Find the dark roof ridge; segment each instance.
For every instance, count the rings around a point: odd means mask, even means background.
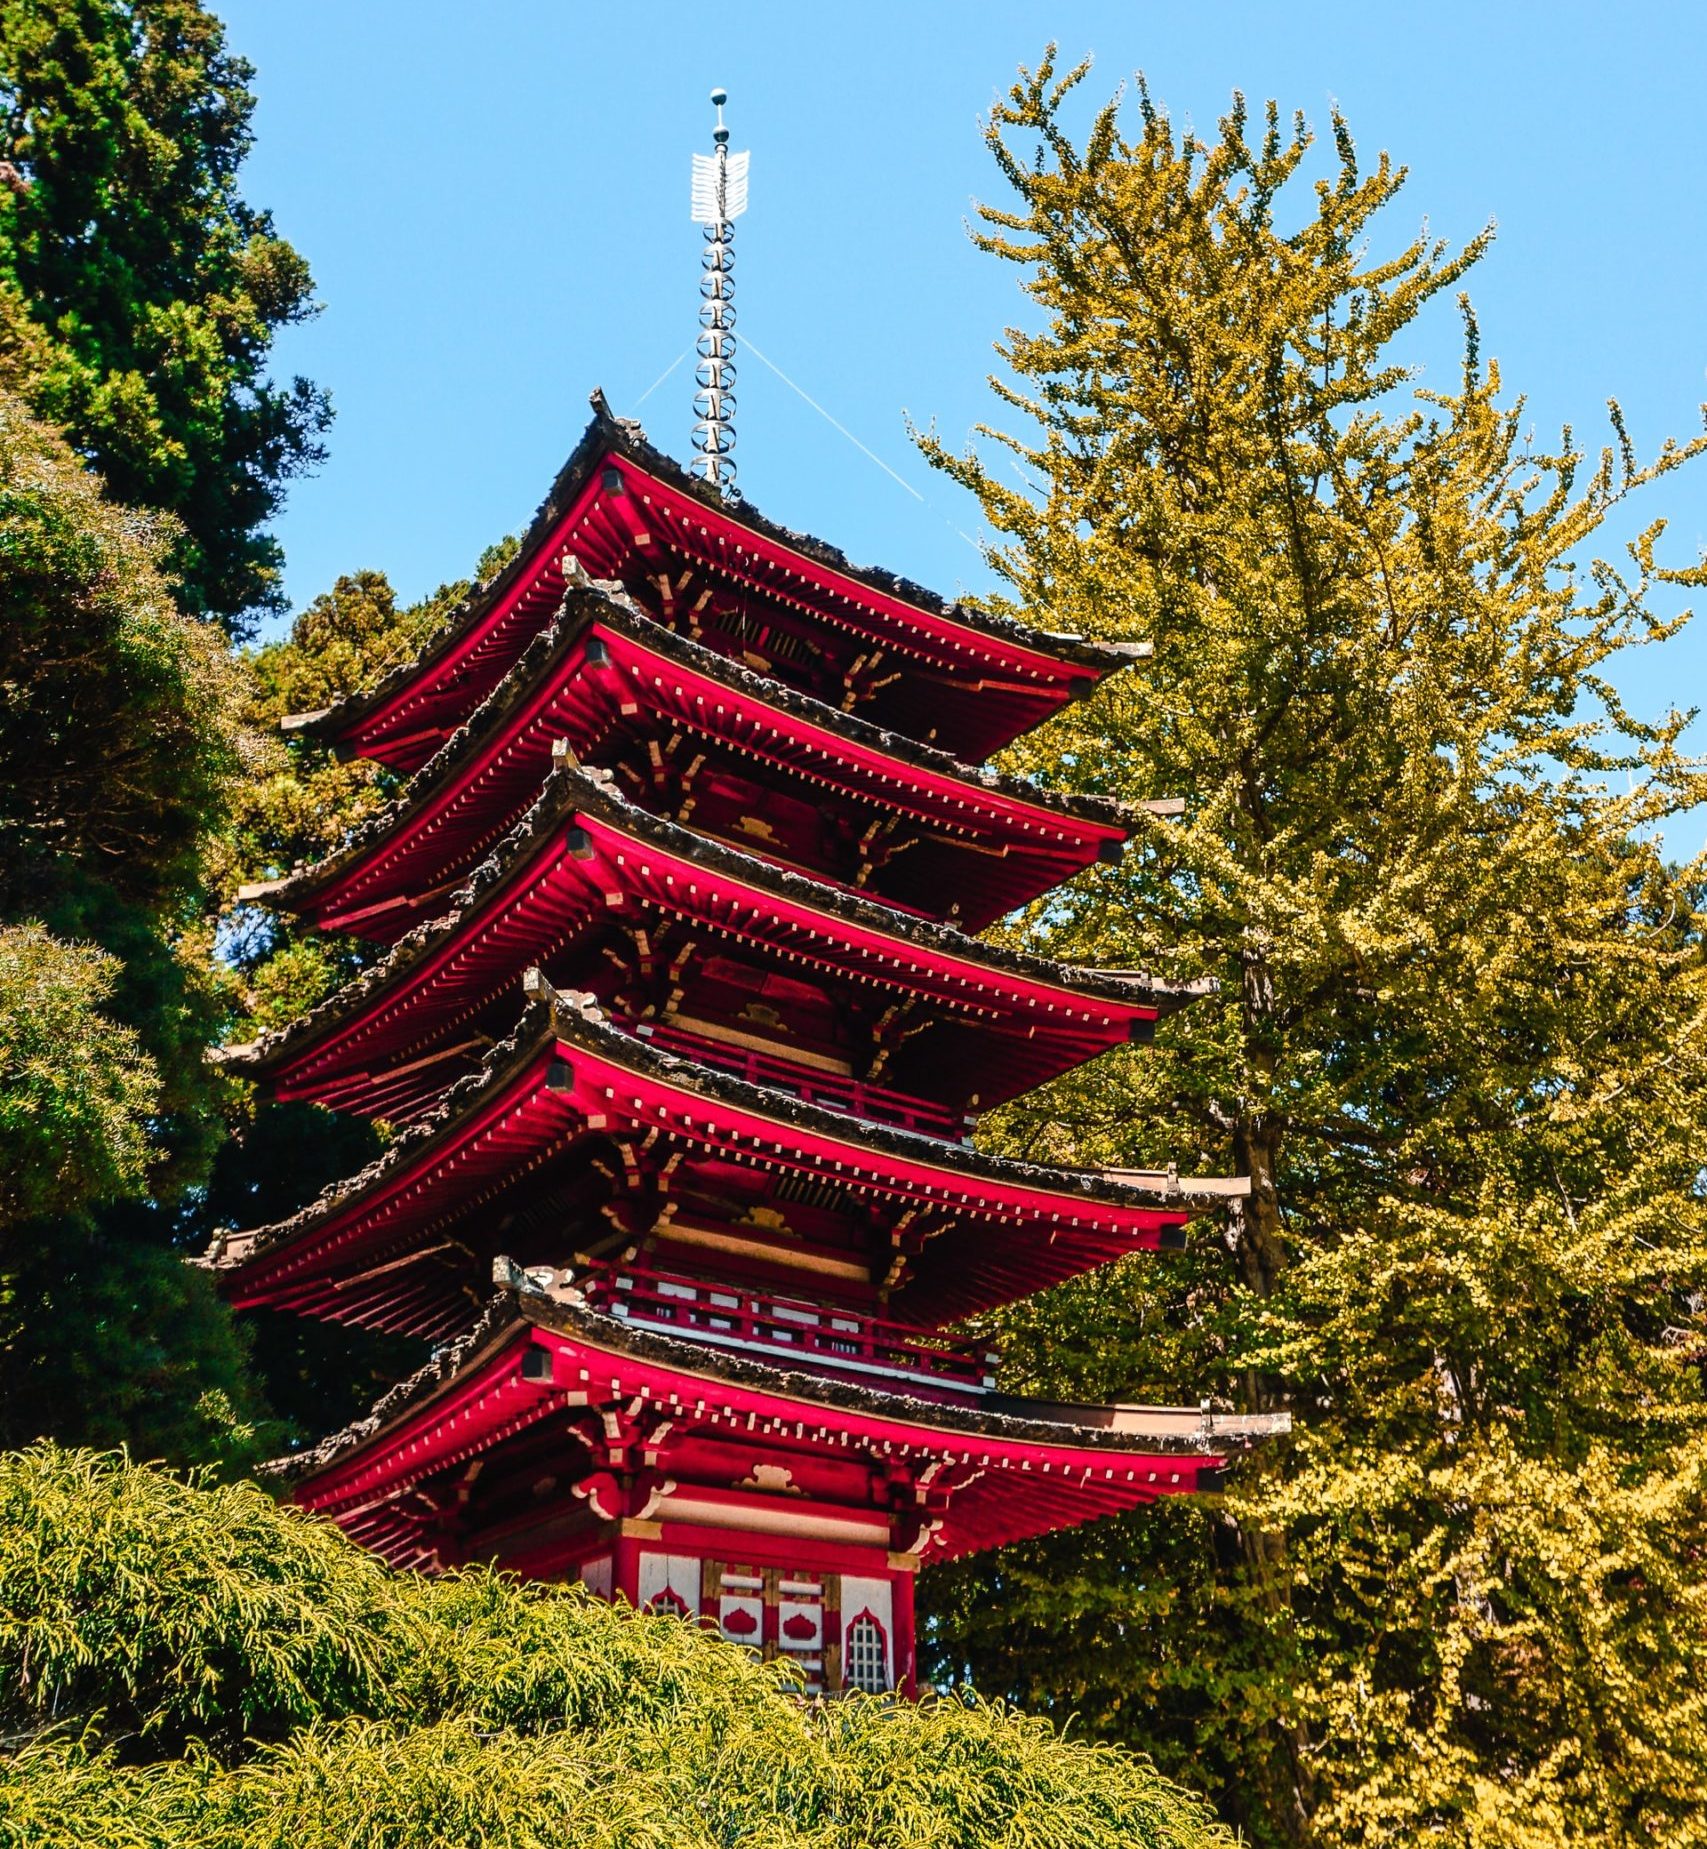
[[[433,1350],[427,1362],[384,1391],[366,1413],[307,1448],[261,1463],[257,1474],[283,1481],[295,1480],[331,1463],[341,1452],[358,1449],[416,1403],[429,1398],[441,1386],[450,1385],[479,1351],[507,1340],[519,1324],[513,1292],[503,1291],[489,1299],[463,1334]]]
[[[835,888],[702,835],[636,805],[604,774],[564,763],[550,774],[531,808],[451,897],[446,913],[414,927],[391,946],[387,955],[300,1017],[247,1045],[215,1049],[216,1062],[248,1068],[250,1076],[358,1010],[356,1006],[382,991],[451,935],[488,895],[514,875],[538,840],[576,808],[597,809],[616,825],[648,838],[659,850],[687,854],[734,877],[820,911],[839,911],[856,923],[903,941],[1091,997],[1129,1001],[1143,997],[1167,1015],[1214,989],[1212,980],[1174,983],[1137,971],[1089,971],[966,934],[952,926],[897,911],[873,896]]]
[[[353,1176],[329,1184],[320,1196],[284,1220],[245,1233],[217,1232],[201,1263],[227,1269],[226,1255],[241,1240],[242,1252],[230,1265],[281,1247],[404,1167],[407,1158],[453,1131],[464,1113],[473,1111],[554,1039],[606,1054],[655,1077],[687,1086],[699,1095],[804,1128],[835,1141],[857,1140],[872,1150],[980,1180],[1027,1187],[1105,1205],[1160,1204],[1165,1210],[1199,1212],[1250,1192],[1247,1178],[1185,1178],[1174,1170],[1080,1171],[1018,1161],[896,1126],[856,1118],[671,1054],[612,1025],[593,996],[579,991],[555,991],[536,970],[524,976],[524,992],[531,998],[514,1033],[488,1050],[480,1068],[448,1088],[437,1106],[400,1132],[381,1155]]]
[[[1042,810],[1132,831],[1137,811],[1111,798],[1053,790],[988,766],[971,765],[940,749],[842,711],[715,652],[657,623],[613,581],[592,579],[582,572],[567,590],[552,621],[535,636],[484,701],[415,774],[393,800],[367,818],[319,861],[299,865],[282,878],[243,887],[238,896],[289,905],[291,895],[313,893],[440,791],[495,724],[531,692],[536,678],[575,643],[585,628],[601,617],[661,655],[775,708],[890,757]]]
[[[299,729],[337,732],[370,713],[448,650],[513,586],[572,502],[597,459],[614,450],[676,490],[703,503],[709,511],[725,517],[874,592],[1036,652],[1110,672],[1150,653],[1149,643],[1110,643],[1038,629],[1006,615],[951,601],[883,568],[853,565],[835,546],[770,521],[743,497],[732,506],[717,491],[652,445],[637,421],[616,417],[599,388],[590,394],[593,417],[527,527],[515,556],[504,568],[458,603],[413,659],[399,665],[373,684],[313,714],[299,716]]]
[[[367,1415],[308,1449],[263,1466],[269,1475],[290,1480],[313,1475],[378,1435],[471,1369],[484,1354],[529,1328],[582,1336],[619,1353],[800,1400],[827,1410],[864,1412],[950,1434],[1026,1443],[1065,1444],[1094,1451],[1129,1452],[1139,1447],[1165,1455],[1220,1454],[1290,1430],[1289,1413],[1241,1414],[1198,1408],[1067,1406],[1007,1397],[962,1405],[791,1370],[659,1331],[642,1329],[592,1308],[574,1291],[540,1285],[504,1257],[493,1265],[499,1288],[467,1331],[440,1350],[420,1369],[383,1395]],[[1175,1429],[1143,1430],[1143,1414],[1155,1415],[1153,1425]]]
[[[679,1080],[686,1077],[698,1093],[742,1108],[757,1109],[834,1138],[856,1127],[868,1146],[899,1158],[998,1181],[1056,1191],[1105,1204],[1138,1204],[1136,1197],[1159,1199],[1170,1207],[1203,1211],[1222,1201],[1249,1195],[1248,1178],[1183,1178],[1174,1170],[1072,1170],[999,1156],[896,1125],[856,1118],[773,1088],[758,1085],[647,1044],[611,1024],[594,996],[574,991],[556,992],[534,971],[531,984],[552,1003],[554,1026],[562,1039],[607,1052],[619,1052],[659,1076]],[[632,1046],[641,1053],[637,1062],[625,1051]]]

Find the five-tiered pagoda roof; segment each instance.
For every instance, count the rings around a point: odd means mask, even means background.
[[[232,1301],[436,1342],[434,1359],[355,1426],[279,1466],[293,1494],[396,1562],[433,1567],[480,1558],[698,1619],[798,1665],[810,1688],[912,1686],[912,1577],[918,1566],[1217,1484],[1230,1457],[1284,1420],[1171,1408],[1054,1406],[1009,1399],[970,1319],[1121,1258],[1164,1252],[1248,1184],[1155,1171],[1078,1172],[995,1157],[972,1140],[978,1114],[1153,1030],[1203,990],[1130,972],[1073,970],[969,935],[1121,853],[1133,815],[976,765],[1146,650],[1050,634],[941,600],[776,526],[681,470],[595,399],[595,418],[508,566],[464,603],[416,659],[340,705],[289,724],[410,776],[397,800],[324,859],[247,893],[383,949],[369,971],[297,1023],[222,1058],[275,1092],[391,1125],[381,1158],[278,1225],[220,1235],[207,1257]]]

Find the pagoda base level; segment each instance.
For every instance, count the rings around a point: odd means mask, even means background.
[[[783,1537],[630,1519],[601,1526],[601,1532],[583,1539],[572,1558],[562,1549],[552,1570],[531,1550],[512,1564],[530,1578],[575,1578],[598,1596],[644,1612],[674,1615],[795,1668],[808,1695],[837,1695],[848,1691],[916,1693],[914,1611],[915,1557],[871,1548],[802,1543]]]
[[[396,1566],[434,1571],[477,1562],[537,1582],[580,1581],[611,1600],[700,1622],[772,1659],[794,1662],[811,1693],[914,1688],[913,1578],[921,1565],[1076,1525],[1172,1495],[1217,1490],[1228,1451],[1276,1427],[1272,1415],[1216,1415],[1199,1408],[1059,1407],[1014,1401],[951,1405],[803,1373],[785,1374],[769,1362],[636,1326],[591,1307],[577,1292],[547,1287],[504,1263],[509,1281],[466,1335],[385,1397],[367,1418],[275,1466],[298,1505],[322,1514]]]

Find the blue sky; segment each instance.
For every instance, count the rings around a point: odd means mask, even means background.
[[[740,331],[914,487],[918,500],[865,458],[749,353],[739,376],[741,488],[768,513],[949,593],[986,587],[975,510],[911,455],[906,415],[959,441],[988,414],[991,343],[1020,310],[1012,269],[972,251],[962,228],[975,200],[1000,194],[978,127],[993,98],[1054,36],[1065,59],[1094,52],[1097,100],[1140,67],[1175,117],[1211,126],[1235,87],[1325,122],[1337,100],[1366,157],[1385,147],[1412,171],[1390,227],[1395,243],[1421,223],[1456,241],[1497,219],[1495,250],[1471,280],[1485,341],[1544,437],[1567,420],[1598,442],[1608,395],[1622,399],[1639,446],[1696,430],[1707,383],[1706,9],[1698,4],[1166,5],[867,0],[863,5],[585,5],[579,0],[215,0],[235,47],[258,65],[258,136],[245,187],[312,262],[325,312],[280,342],[277,364],[329,386],[338,410],[327,466],[294,488],[280,524],[293,607],[355,567],[382,567],[408,596],[464,573],[487,542],[524,524],[583,425],[594,384],[666,449],[685,455],[691,418],[687,365],[635,407],[695,333],[698,233],[687,219],[688,154],[708,143],[710,86],[728,86],[734,146],[753,149],[751,210],[738,229]],[[1627,671],[1623,688],[1641,710],[1695,704],[1707,676],[1707,621]],[[1707,547],[1707,467],[1661,486],[1645,511],[1669,516],[1675,563]],[[1455,360],[1457,328],[1447,305],[1415,353],[1445,380]]]

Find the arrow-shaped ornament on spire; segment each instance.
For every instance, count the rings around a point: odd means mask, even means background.
[[[736,465],[734,459],[735,312],[733,302],[733,223],[747,208],[749,153],[730,154],[723,110],[728,94],[719,87],[710,94],[717,111],[713,153],[692,155],[691,219],[704,226],[705,247],[702,256],[700,331],[697,341],[694,447],[697,456],[693,468],[728,499],[735,498]]]

